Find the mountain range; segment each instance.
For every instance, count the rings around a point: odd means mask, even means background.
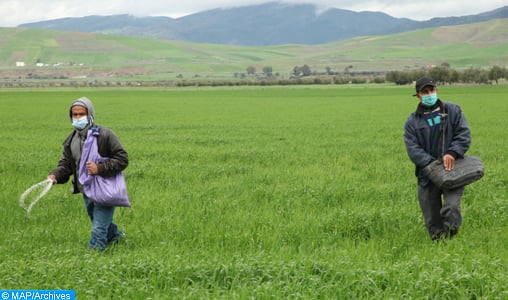
[[[197,13],[178,18],[162,17],[137,17],[130,15],[92,16],[58,19],[22,24],[17,27],[122,35],[199,43],[250,46],[261,46],[291,44],[317,45],[364,36],[374,36],[398,33],[427,28],[475,23],[495,19],[508,18],[508,5],[492,11],[467,16],[436,18],[425,21],[417,21],[406,18],[396,18],[381,12],[357,12],[335,8],[319,12],[316,6],[311,4],[283,4],[276,1],[263,4],[224,9],[215,9]]]

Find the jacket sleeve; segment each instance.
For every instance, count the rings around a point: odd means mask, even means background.
[[[469,127],[466,119],[459,105],[454,105],[449,107],[449,109],[452,114],[449,115],[450,117],[451,126],[447,126],[447,130],[446,132],[448,136],[446,139],[448,145],[449,143],[448,149],[444,152],[453,152],[459,158],[463,158],[470,146],[471,140],[471,136]]]
[[[61,157],[56,168],[49,172],[55,176],[58,184],[62,184],[67,182],[70,178],[70,176],[74,174],[75,167],[75,163],[71,153],[70,146],[70,142],[72,138],[72,134],[66,138],[63,144],[63,152]]]
[[[412,162],[419,168],[424,167],[435,159],[430,154],[426,152],[423,146],[419,143],[418,138],[418,134],[419,134],[413,114],[407,120],[404,127],[404,141],[406,146],[406,150],[409,157]]]
[[[115,174],[124,170],[128,165],[128,154],[123,147],[120,141],[113,131],[105,127],[101,127],[99,136],[98,145],[98,149],[101,156],[110,158],[106,161],[98,165],[99,170],[99,174],[106,177],[115,175]]]

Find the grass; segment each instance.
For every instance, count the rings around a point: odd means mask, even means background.
[[[506,202],[508,178],[505,168],[507,145],[504,138],[507,94],[505,86],[441,87],[440,98],[460,103],[472,128],[473,143],[469,153],[481,156],[486,166],[486,177],[466,189],[463,199],[464,225],[456,239],[442,243],[431,242],[424,227],[416,196],[416,180],[402,141],[403,123],[416,104],[411,87],[371,86],[226,88],[153,90],[0,90],[1,141],[0,148],[0,196],[3,237],[0,243],[0,289],[74,289],[79,299],[242,299],[246,298],[279,299],[350,298],[497,299],[507,298],[507,225]],[[128,236],[125,241],[101,254],[88,252],[89,224],[80,195],[69,194],[70,184],[57,185],[34,207],[29,218],[17,204],[20,194],[32,184],[44,179],[48,171],[55,167],[61,152],[61,143],[71,129],[67,116],[69,103],[84,94],[95,103],[98,123],[110,127],[118,134],[130,156],[130,164],[125,172],[133,209],[117,209],[115,220]]]

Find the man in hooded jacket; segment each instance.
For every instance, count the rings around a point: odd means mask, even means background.
[[[48,178],[55,184],[62,184],[67,182],[71,175],[75,177],[72,182],[73,186],[73,193],[82,193],[88,215],[92,223],[91,236],[89,243],[89,248],[101,251],[105,249],[110,244],[125,236],[123,232],[119,230],[117,225],[113,223],[114,206],[105,206],[95,203],[83,193],[83,188],[78,180],[79,169],[83,145],[87,137],[88,130],[95,125],[95,111],[92,102],[85,96],[74,101],[71,105],[69,111],[70,119],[74,129],[71,133],[65,140],[63,144],[63,153],[57,167],[49,173]],[[91,175],[111,176],[124,170],[128,164],[128,156],[117,136],[108,128],[101,126],[97,142],[99,155],[110,158],[103,163],[86,162],[87,173]]]
[[[452,170],[456,159],[463,158],[471,143],[470,129],[461,108],[457,104],[441,101],[437,95],[437,87],[434,81],[428,77],[422,77],[417,81],[415,86],[416,92],[415,96],[420,100],[416,110],[409,116],[404,127],[404,140],[409,157],[415,165],[415,173],[418,183],[418,196],[425,223],[431,238],[435,240],[446,237],[450,238],[457,234],[462,222],[460,203],[464,187],[448,190],[441,190],[423,174],[422,169],[436,159],[442,160],[445,170]]]

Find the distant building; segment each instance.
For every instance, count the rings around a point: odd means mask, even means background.
[[[16,63],[16,67],[24,67],[25,66],[25,62],[21,61],[17,61]]]

